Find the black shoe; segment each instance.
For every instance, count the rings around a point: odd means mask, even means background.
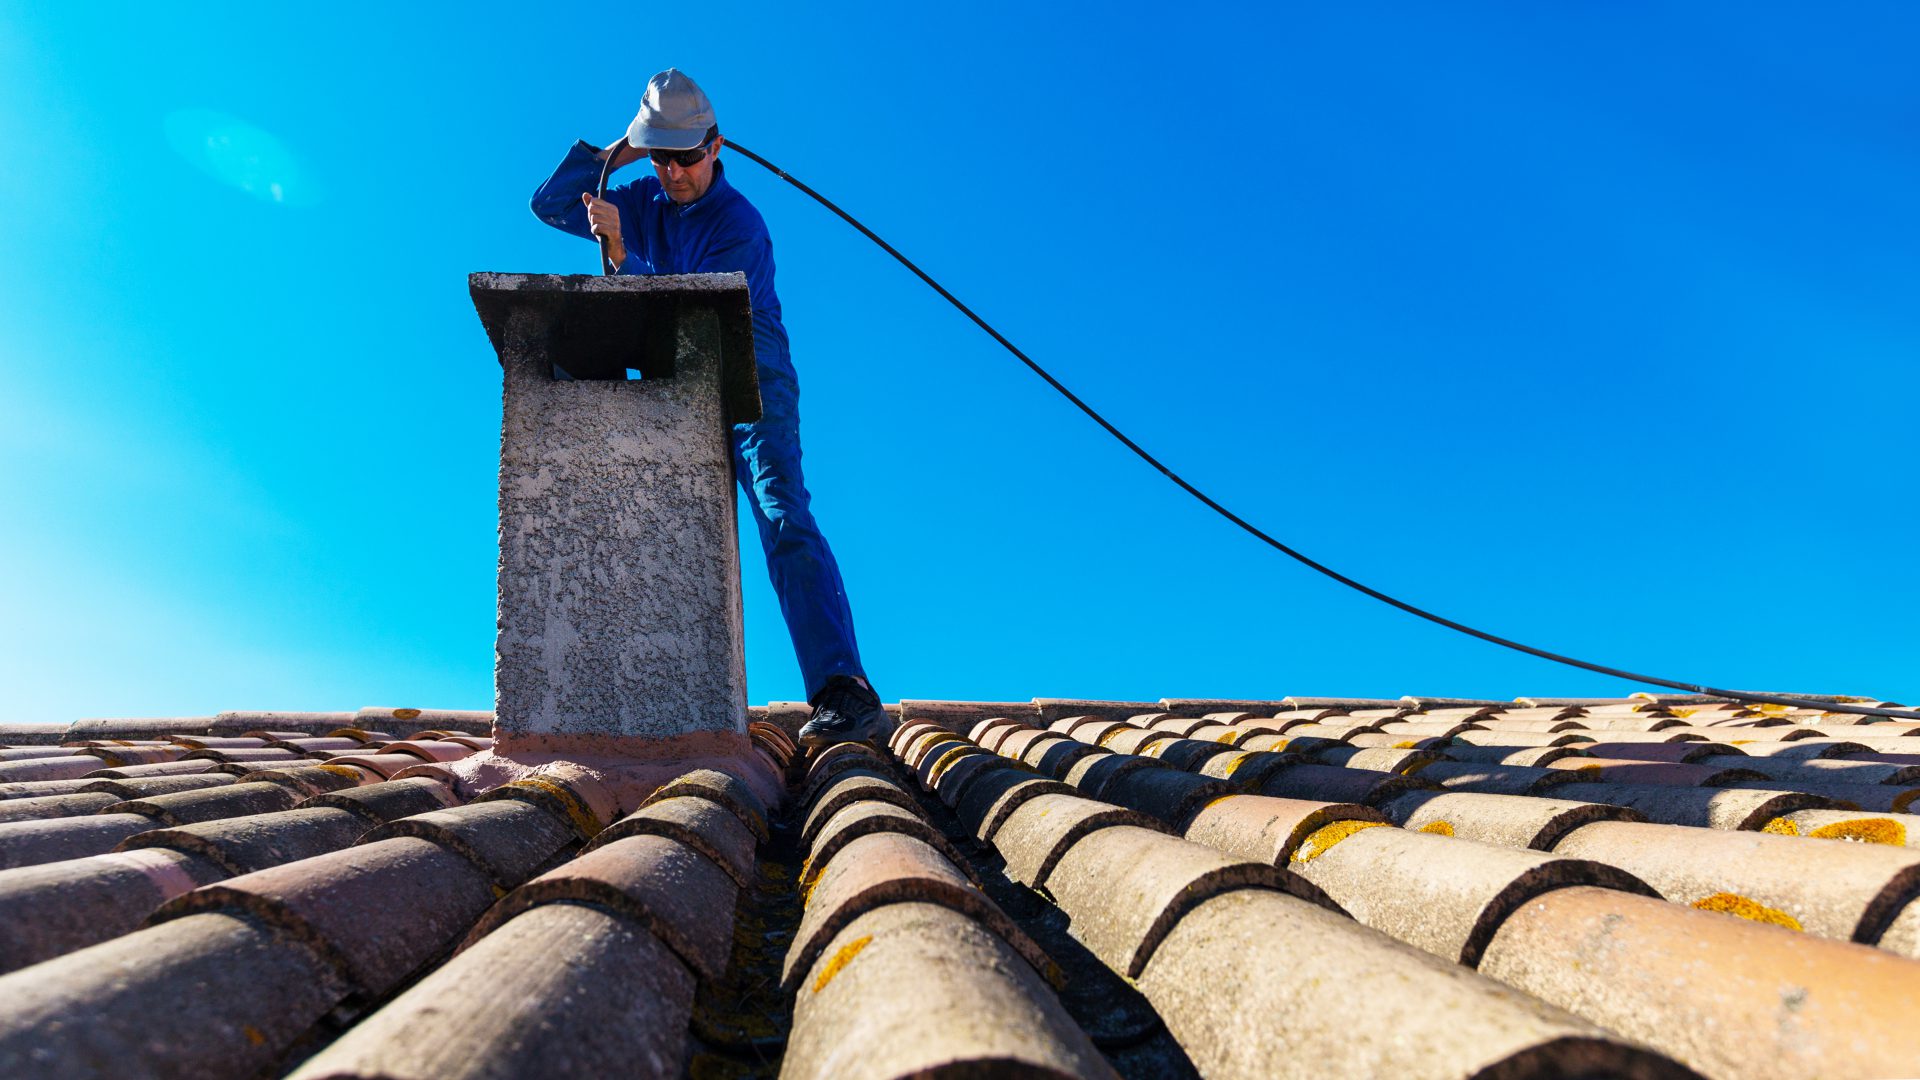
[[[879,698],[870,688],[847,676],[833,676],[810,701],[814,707],[810,719],[799,731],[799,742],[809,749],[817,749],[843,742],[877,742],[894,729],[895,723],[882,708]]]

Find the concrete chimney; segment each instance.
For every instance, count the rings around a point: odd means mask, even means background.
[[[759,418],[759,405],[746,282],[743,274],[598,277],[480,273],[470,276],[470,292],[505,372],[500,466],[496,733],[504,744],[532,748],[573,736],[669,738],[699,733],[744,733],[746,697],[734,489],[727,425]]]

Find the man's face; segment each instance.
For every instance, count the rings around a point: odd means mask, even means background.
[[[691,166],[684,166],[674,162],[652,164],[665,193],[676,203],[686,205],[704,196],[712,183],[714,164],[725,140],[717,135],[699,162]]]

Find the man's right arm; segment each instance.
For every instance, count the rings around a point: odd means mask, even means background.
[[[601,153],[583,141],[577,141],[553,173],[535,192],[531,201],[531,209],[536,216],[549,225],[585,239],[594,239],[587,210],[581,195],[596,192],[602,164]]]

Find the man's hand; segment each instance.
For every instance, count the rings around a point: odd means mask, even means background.
[[[597,198],[590,193],[582,193],[583,202],[587,207],[592,235],[606,242],[611,260],[616,267],[624,263],[626,256],[617,209],[611,202]]]

